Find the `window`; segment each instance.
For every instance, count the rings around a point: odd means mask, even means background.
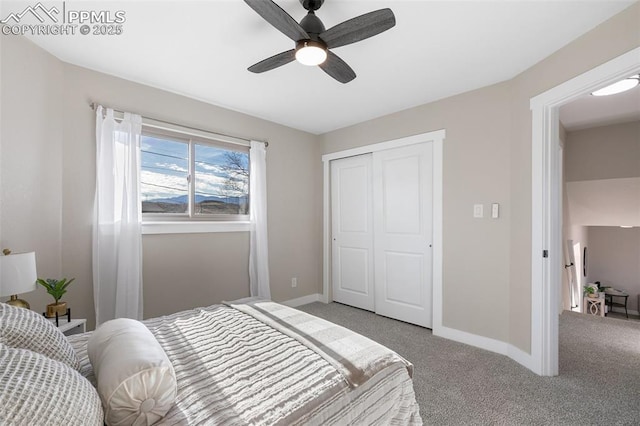
[[[141,207],[145,220],[248,220],[249,206],[248,198],[249,186],[249,147],[173,132],[144,128],[141,140]]]

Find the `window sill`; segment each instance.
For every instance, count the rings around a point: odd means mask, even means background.
[[[190,222],[182,221],[175,221],[171,222],[142,222],[142,235],[169,234],[205,233],[227,232],[248,232],[250,229],[250,222],[246,221],[194,221]]]

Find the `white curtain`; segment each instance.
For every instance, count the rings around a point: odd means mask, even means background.
[[[141,116],[128,113],[124,113],[124,119],[116,121],[113,109],[96,108],[96,189],[94,207],[93,240],[93,271],[94,301],[97,325],[114,318],[142,319],[142,253],[140,197],[139,193],[140,141],[142,126]]]
[[[266,151],[265,144],[261,142],[251,141],[250,154],[250,223],[251,221],[249,267],[250,289],[251,296],[257,296],[270,299],[268,256],[267,209],[266,184]]]

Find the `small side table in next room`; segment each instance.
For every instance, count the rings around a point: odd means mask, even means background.
[[[607,288],[605,291],[606,302],[609,308],[609,310],[611,313],[614,306],[619,307],[624,307],[627,320],[628,319],[627,302],[629,296],[630,295],[622,291]],[[624,303],[621,303],[620,298],[623,298]],[[618,298],[618,301],[614,300],[614,298]]]
[[[588,314],[597,315],[604,317],[605,315],[605,298],[598,298],[584,297],[583,306],[584,313]]]

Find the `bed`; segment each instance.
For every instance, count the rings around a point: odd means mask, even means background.
[[[143,321],[172,364],[177,384],[175,402],[156,424],[165,425],[356,425],[422,424],[413,389],[411,364],[389,349],[351,331],[305,313],[270,301],[255,299],[244,300],[201,308]],[[86,349],[93,332],[68,337],[79,361],[78,372],[95,386],[97,381]]]

